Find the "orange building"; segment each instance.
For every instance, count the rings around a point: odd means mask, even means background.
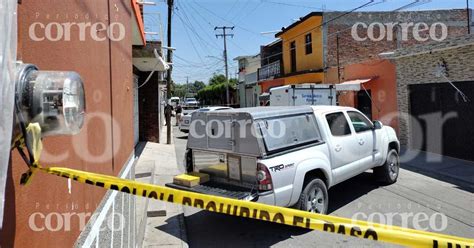
[[[388,60],[380,59],[378,60],[371,60],[354,64],[346,65],[341,69],[341,77],[343,84],[360,83],[360,91],[338,91],[338,99],[339,105],[356,107],[374,120],[381,120],[385,125],[389,125],[398,130],[398,119],[396,73],[396,68],[395,64]],[[338,82],[338,72],[337,68],[331,68],[327,70],[326,79],[329,82]]]
[[[323,83],[324,78],[323,63],[323,47],[322,30],[323,12],[313,12],[303,17],[298,21],[292,24],[275,35],[278,39],[279,37],[282,41],[283,67],[283,76],[286,84],[320,83]]]

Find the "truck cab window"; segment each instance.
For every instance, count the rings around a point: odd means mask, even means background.
[[[332,136],[343,136],[351,134],[351,131],[348,123],[346,118],[342,112],[336,112],[338,113],[333,113],[326,115],[326,119],[331,131]]]
[[[366,117],[361,114],[357,112],[351,111],[349,111],[348,114],[355,131],[357,132],[357,133],[366,131],[371,130],[373,129],[373,125]]]

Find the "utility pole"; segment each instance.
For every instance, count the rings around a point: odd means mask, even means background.
[[[336,53],[337,67],[338,79],[338,83],[341,83],[341,75],[340,66],[339,49],[340,45],[339,44],[339,34],[337,34],[336,37],[336,49],[337,55]]]
[[[186,98],[188,94],[189,96],[190,91],[189,90],[189,78],[187,75],[186,80],[186,91],[185,98]]]
[[[229,87],[228,68],[227,48],[226,41],[226,37],[229,36],[233,38],[234,35],[232,34],[226,34],[226,30],[228,29],[233,30],[234,28],[234,26],[230,27],[224,26],[217,26],[213,29],[215,30],[220,29],[224,32],[221,34],[216,34],[216,37],[223,37],[224,43],[224,53],[223,53],[225,65],[225,69],[226,85],[226,104],[228,107],[230,103],[229,100],[230,100],[229,93]]]
[[[469,0],[466,0],[467,10],[467,22],[468,34],[471,34],[471,16],[469,6]]]
[[[174,0],[167,0],[168,9],[167,28],[167,44],[168,48],[167,53],[167,61],[169,65],[169,69],[167,73],[167,96],[166,103],[169,103],[168,102],[171,97],[171,83],[172,77],[171,79],[172,69],[172,49],[169,49],[172,47],[171,42],[172,28],[171,30],[172,18],[172,14],[173,10]],[[167,144],[171,144],[171,116],[165,116],[167,119]]]

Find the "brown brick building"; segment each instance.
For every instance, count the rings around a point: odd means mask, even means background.
[[[467,11],[464,9],[456,9],[452,10],[407,11],[393,12],[359,12],[351,13],[339,18],[343,13],[341,12],[324,12],[324,21],[329,23],[323,26],[324,52],[325,67],[336,67],[338,53],[341,66],[379,58],[379,54],[385,52],[408,47],[417,44],[425,43],[431,40],[421,41],[417,41],[414,37],[413,32],[414,26],[418,23],[426,23],[429,28],[434,27],[435,33],[437,37],[441,37],[441,26],[435,23],[443,23],[447,28],[447,37],[452,37],[467,34],[468,30],[468,24]],[[371,41],[368,34],[368,28],[373,23],[374,38],[384,38],[379,41]],[[420,37],[426,39],[429,35],[430,30],[422,31],[424,25],[420,24],[419,28],[420,32]],[[352,35],[353,25],[356,25],[357,35],[361,38],[368,38],[364,41],[357,41]],[[381,33],[380,25],[374,23],[384,24],[385,34]],[[392,28],[388,24],[390,23],[394,24]],[[339,42],[337,42],[337,37],[339,37]],[[339,50],[337,45],[339,43]]]
[[[325,78],[325,83],[341,83],[354,80],[362,80],[367,82],[361,84],[361,91],[344,91],[339,94],[339,104],[356,107],[374,119],[380,120],[384,123],[398,129],[397,78],[396,74],[397,68],[394,62],[386,59],[380,54],[397,50],[408,49],[416,45],[428,43],[465,35],[468,33],[468,24],[467,11],[462,9],[454,10],[412,11],[390,12],[359,12],[347,14],[341,17],[342,12],[325,12],[323,21],[328,23],[323,26]],[[406,131],[402,128],[400,135]]]
[[[458,37],[451,38],[443,42],[434,42],[395,51],[389,58],[393,60],[397,67],[397,84],[398,106],[400,113],[400,138],[402,143],[406,144],[411,148],[473,161],[472,147],[474,143],[474,130],[470,127],[474,126],[474,73],[472,69],[474,58],[474,35],[465,35]]]

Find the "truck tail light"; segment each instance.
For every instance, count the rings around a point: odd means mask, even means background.
[[[184,165],[185,163],[186,172],[192,172],[194,168],[193,167],[193,157],[192,159],[193,153],[191,149],[187,149],[185,152]]]
[[[261,191],[265,191],[272,190],[273,188],[271,175],[268,169],[264,164],[258,163],[257,166],[257,175],[258,189]]]

